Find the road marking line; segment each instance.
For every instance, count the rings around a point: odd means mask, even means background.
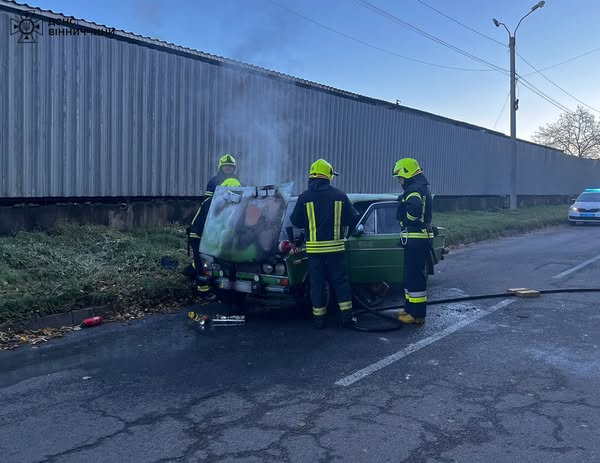
[[[483,310],[479,313],[468,319],[464,320],[444,329],[437,333],[427,338],[421,340],[387,357],[335,382],[335,384],[341,386],[349,386],[377,371],[413,353],[418,351],[431,344],[490,314],[517,301],[513,299],[506,299],[486,310]]]
[[[583,268],[592,263],[598,260],[600,260],[600,255],[597,256],[571,268],[556,275],[551,278],[555,279],[559,279],[564,277]]]

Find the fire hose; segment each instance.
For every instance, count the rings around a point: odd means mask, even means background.
[[[404,306],[398,304],[373,308],[359,298],[355,298],[362,308],[355,312],[354,315],[356,321],[352,326],[355,330],[363,332],[385,332],[394,331],[402,328],[404,324],[394,317],[380,313],[382,312],[401,308]],[[518,295],[510,292],[504,292],[500,293],[492,293],[458,297],[428,301],[426,305],[435,305],[455,303],[478,300],[514,297],[518,297]],[[358,316],[367,313],[373,315],[393,324],[394,326],[370,328],[361,327],[359,324]],[[564,288],[560,289],[552,289],[538,290],[539,295],[548,294],[579,293],[600,293],[600,288]]]

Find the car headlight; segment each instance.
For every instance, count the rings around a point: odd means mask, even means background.
[[[577,207],[573,206],[569,209],[572,211],[578,212],[579,210]]]
[[[263,273],[268,274],[274,273],[273,272],[274,268],[273,265],[269,264],[264,264],[263,263],[262,268]]]
[[[286,271],[286,265],[283,263],[277,263],[275,266],[275,274],[278,275],[285,275]]]

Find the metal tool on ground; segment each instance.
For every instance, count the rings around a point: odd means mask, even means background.
[[[187,313],[189,319],[195,322],[204,327],[210,324],[210,326],[237,326],[245,324],[245,316],[225,316],[218,314],[212,317],[206,314],[197,313],[193,311]]]
[[[229,326],[240,325],[245,324],[245,316],[241,315],[233,316],[225,316],[217,314],[211,321],[212,326]]]

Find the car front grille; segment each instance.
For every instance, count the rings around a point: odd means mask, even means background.
[[[241,273],[260,273],[260,265],[253,263],[237,263],[239,264],[235,264],[235,266],[236,272]]]
[[[600,209],[597,208],[591,209],[578,208],[579,213],[580,212],[587,213],[595,213],[600,212]]]

